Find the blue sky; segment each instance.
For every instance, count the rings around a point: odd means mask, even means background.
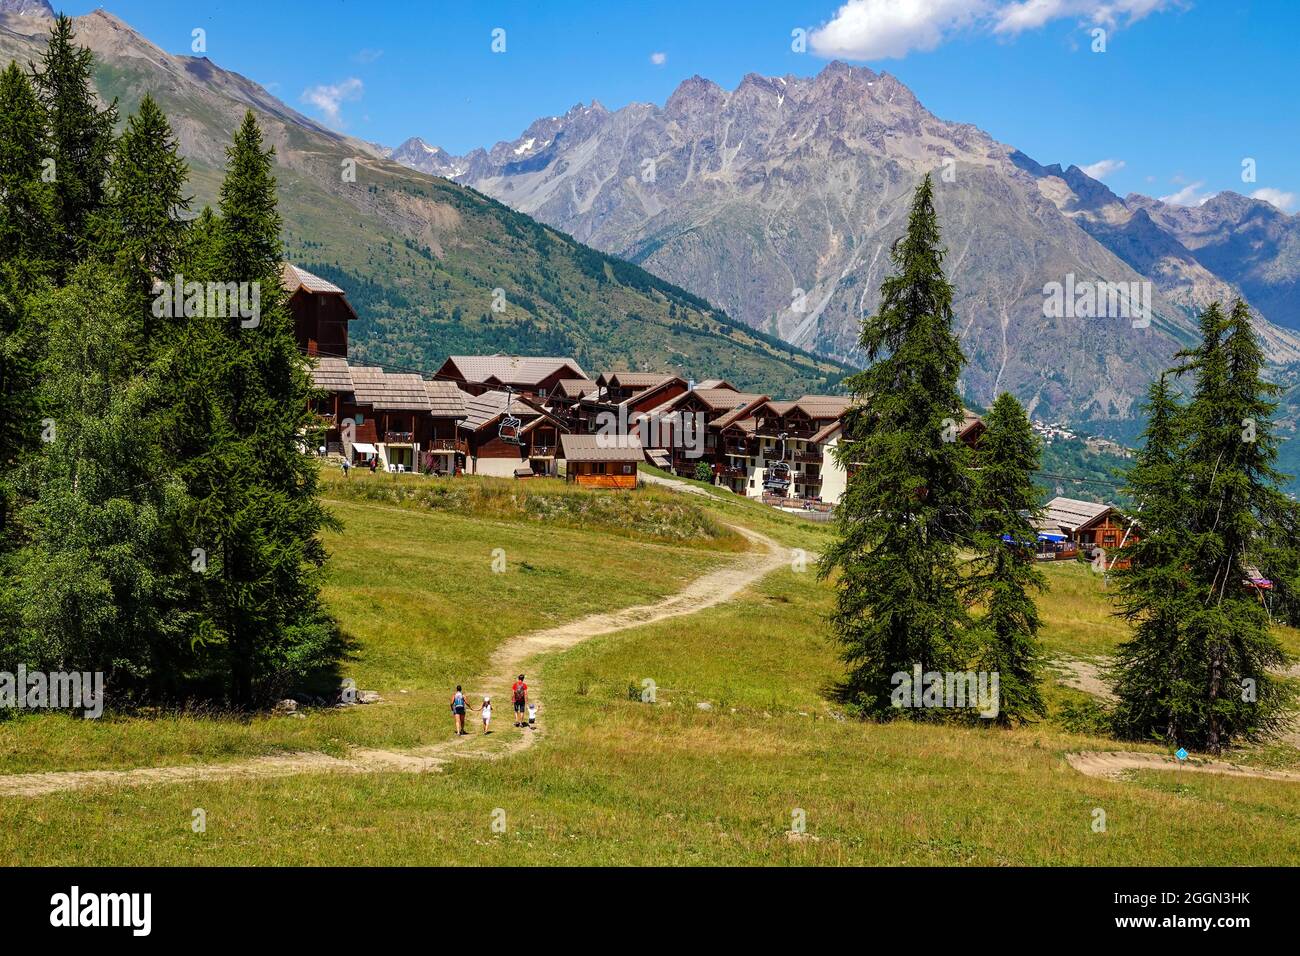
[[[1300,208],[1300,76],[1293,53],[1300,35],[1300,1],[1278,0],[786,0],[780,3],[691,0],[533,0],[529,2],[398,0],[362,3],[355,0],[104,0],[102,5],[171,53],[190,53],[194,28],[205,29],[208,57],[261,83],[293,107],[361,138],[393,145],[414,134],[457,153],[517,136],[532,120],[596,98],[612,110],[635,100],[662,104],[679,82],[697,73],[730,88],[746,73],[813,75],[835,56],[893,73],[909,85],[928,108],[943,118],[973,123],[1043,163],[1111,164],[1104,181],[1120,194],[1135,191],[1191,203],[1222,189],[1257,192],[1294,212]],[[807,51],[794,52],[791,31],[808,30]],[[506,52],[492,53],[492,30],[505,29]],[[1242,161],[1255,159],[1256,181],[1242,182]],[[1105,52],[1093,52],[1093,29],[1105,29]],[[101,4],[68,2],[62,8],[79,15]]]

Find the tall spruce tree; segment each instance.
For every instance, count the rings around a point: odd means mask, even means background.
[[[152,314],[153,281],[174,282],[185,244],[186,216],[191,198],[186,195],[187,165],[179,154],[177,138],[157,103],[146,93],[118,139],[108,177],[107,199],[98,230],[105,260],[113,262],[134,297],[138,300],[147,343],[153,347],[163,320]]]
[[[16,474],[20,460],[38,446],[40,416],[37,397],[38,373],[44,336],[27,306],[27,298],[41,286],[49,270],[52,205],[51,186],[41,178],[46,151],[43,113],[29,80],[14,62],[0,74],[0,560],[17,545],[17,534],[9,518],[17,498]],[[0,607],[0,632],[10,631],[4,611]],[[0,579],[12,580],[12,575],[0,566]]]
[[[1197,598],[1189,566],[1195,558],[1188,531],[1195,507],[1184,473],[1183,450],[1185,411],[1176,400],[1166,375],[1162,375],[1149,389],[1145,409],[1147,423],[1142,444],[1125,476],[1124,495],[1137,504],[1132,519],[1140,523],[1140,530],[1124,549],[1128,566],[1114,570],[1119,613],[1132,627],[1132,636],[1119,646],[1111,672],[1116,702],[1112,720],[1116,734],[1127,739],[1157,739],[1171,743],[1190,739],[1196,700],[1204,677],[1202,666],[1191,655],[1181,626],[1193,611]]]
[[[94,58],[90,50],[76,45],[72,21],[60,14],[52,26],[48,45],[31,77],[44,111],[53,184],[54,229],[51,236],[56,274],[62,280],[93,249],[92,223],[105,202],[105,175],[110,163],[117,115],[116,101],[101,109],[93,83]]]
[[[1122,647],[1116,663],[1116,730],[1129,736],[1152,736],[1181,745],[1218,752],[1240,740],[1264,737],[1281,725],[1294,695],[1271,673],[1285,663],[1286,655],[1271,632],[1269,614],[1247,568],[1260,564],[1267,574],[1272,520],[1292,507],[1276,486],[1283,477],[1276,471],[1277,441],[1271,420],[1277,388],[1262,378],[1263,360],[1246,305],[1238,300],[1227,319],[1216,302],[1200,316],[1201,344],[1181,355],[1187,361],[1176,371],[1195,376],[1191,400],[1181,413],[1161,385],[1152,392],[1147,444],[1130,474],[1129,485],[1142,506],[1142,538],[1134,548],[1132,569],[1120,574],[1121,612],[1135,622],[1135,636]]]
[[[319,570],[326,556],[318,532],[335,524],[319,500],[317,465],[301,452],[311,389],[280,283],[281,255],[272,150],[263,149],[261,130],[250,111],[235,135],[220,192],[220,219],[201,218],[188,252],[187,277],[260,289],[260,313],[255,321],[238,316],[205,314],[186,321],[182,334],[179,454],[192,505],[187,525],[193,546],[206,554],[206,571],[201,575],[202,601],[196,636],[216,658],[233,703],[245,707],[269,696],[331,658],[336,631],[319,598]]]
[[[985,607],[975,632],[974,661],[980,670],[999,673],[1000,705],[996,721],[1003,725],[1024,723],[1046,712],[1041,693],[1041,650],[1037,636],[1040,620],[1032,592],[1044,590],[1047,581],[1036,566],[1035,545],[1038,533],[1033,519],[1039,512],[1040,493],[1032,481],[1040,461],[1039,443],[1022,406],[1010,393],[999,394],[985,420],[986,428],[980,440],[974,488],[975,545],[980,555],[974,560],[971,577],[974,595]]]
[[[118,701],[131,691],[156,692],[173,675],[186,647],[186,617],[178,587],[189,560],[176,536],[181,496],[162,448],[156,396],[165,376],[146,374],[137,364],[139,325],[135,305],[124,284],[104,264],[92,261],[77,268],[64,288],[37,297],[32,307],[45,315],[51,338],[41,388],[46,406],[59,410],[47,428],[45,452],[32,463],[32,498],[21,511],[22,524],[32,532],[32,541],[19,552],[18,604],[22,619],[20,657],[28,666],[103,671]]]
[[[836,458],[851,476],[837,510],[837,540],[826,550],[820,570],[822,577],[838,571],[838,596],[831,622],[849,668],[845,691],[867,715],[883,718],[901,713],[891,703],[894,674],[960,669],[962,636],[968,624],[959,554],[972,535],[968,449],[955,437],[965,411],[956,384],[965,360],[952,327],[952,289],[942,270],[943,255],[929,176],[914,193],[906,233],[891,249],[895,272],[883,281],[878,311],[863,321],[859,344],[871,365],[845,382],[855,401],[846,415]],[[915,719],[933,715],[914,708],[905,712]]]

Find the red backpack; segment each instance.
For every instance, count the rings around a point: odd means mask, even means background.
[[[513,701],[516,703],[523,703],[526,698],[526,689],[527,685],[521,681],[517,681],[513,687]]]

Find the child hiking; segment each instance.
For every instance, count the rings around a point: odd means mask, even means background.
[[[490,696],[484,696],[481,707],[481,716],[484,735],[490,733],[491,707],[491,700]]]

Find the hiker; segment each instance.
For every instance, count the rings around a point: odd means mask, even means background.
[[[512,686],[512,692],[515,721],[514,726],[518,728],[526,726],[525,719],[525,712],[527,700],[527,686],[524,680],[524,674],[520,673],[516,682]]]
[[[537,708],[535,702],[531,702],[527,705],[528,713],[528,725],[530,729],[535,729]]]
[[[345,478],[349,477],[351,464],[349,460],[345,457],[342,460],[341,467]]]
[[[457,685],[451,703],[451,708],[455,721],[455,731],[457,735],[465,735],[464,725],[466,710],[466,701],[460,685]]]
[[[376,473],[378,464],[377,456],[372,456],[369,460],[368,464],[370,471],[372,475]]]
[[[481,709],[481,716],[484,734],[490,733],[491,707],[491,700],[490,696],[484,696]]]

